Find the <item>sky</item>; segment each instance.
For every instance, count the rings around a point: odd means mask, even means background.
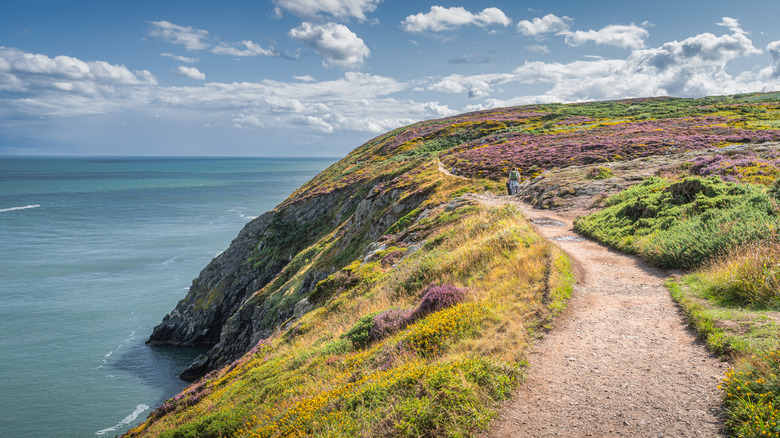
[[[776,0],[531,1],[281,0],[227,1],[132,0],[3,0],[0,4],[0,155],[341,156],[379,134],[414,122],[488,108],[539,103],[587,101],[656,96],[691,97],[780,90],[780,3]]]

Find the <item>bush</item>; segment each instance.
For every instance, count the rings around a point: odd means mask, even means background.
[[[614,177],[614,174],[611,169],[606,167],[600,166],[595,168],[590,169],[586,174],[586,179],[592,179],[597,180],[606,179]]]
[[[421,302],[417,309],[411,315],[412,320],[417,320],[422,318],[427,315],[452,306],[461,302],[465,299],[466,290],[450,284],[438,285],[430,284],[422,293],[423,297]]]
[[[405,328],[416,321],[421,319],[428,315],[451,307],[462,302],[466,295],[466,289],[449,284],[439,285],[432,284],[422,291],[423,296],[421,302],[415,310],[391,309],[383,312],[375,313],[362,317],[344,336],[352,342],[355,347],[361,348],[374,341],[380,340]]]
[[[714,256],[737,246],[765,238],[773,234],[778,224],[776,203],[762,186],[725,182],[717,177],[702,178],[692,177],[676,182],[655,178],[651,178],[607,199],[604,210],[575,220],[575,229],[609,245],[628,252],[636,253],[652,263],[661,267],[694,268]]]
[[[367,345],[371,340],[371,331],[374,325],[374,318],[377,313],[375,312],[360,318],[352,328],[343,335],[350,340],[355,347],[361,348]]]
[[[378,314],[373,318],[373,325],[370,330],[370,336],[373,341],[378,340],[403,329],[410,323],[412,313],[410,310],[396,309],[392,309]]]
[[[746,437],[776,437],[780,436],[780,386],[780,353],[772,352],[754,359],[744,365],[745,371],[729,371],[719,388],[725,392],[724,404],[728,415],[726,422],[733,436]]]

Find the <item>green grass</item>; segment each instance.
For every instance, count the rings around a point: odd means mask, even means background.
[[[753,243],[733,249],[706,266],[700,275],[703,285],[703,290],[707,291],[709,297],[719,300],[727,304],[733,304],[761,310],[780,310],[780,243],[774,239]]]
[[[757,283],[746,281],[765,268],[764,264],[754,262],[773,256],[773,252],[760,248],[765,246],[776,247],[777,242],[769,242],[725,254],[695,273],[685,276],[679,281],[668,281],[667,285],[674,300],[680,304],[694,328],[710,350],[730,358],[735,364],[735,368],[727,373],[720,387],[724,393],[724,405],[726,409],[726,424],[733,437],[780,437],[778,422],[780,404],[780,365],[778,353],[780,346],[780,314],[773,311],[777,308],[775,300],[744,300],[753,295],[750,290],[755,288]],[[773,294],[779,293],[775,288]]]
[[[777,228],[776,203],[763,186],[725,182],[716,177],[702,178],[691,177],[678,181],[673,181],[657,178],[650,178],[605,200],[603,210],[585,217],[578,218],[575,224],[577,230],[602,242],[624,251],[637,254],[657,266],[677,268],[694,268],[723,251],[772,235]]]
[[[666,282],[672,296],[683,308],[691,324],[705,342],[709,349],[719,354],[735,357],[758,354],[780,348],[780,339],[777,335],[780,330],[780,323],[766,315],[766,311],[746,309],[737,305],[730,305],[717,298],[713,297],[700,273],[685,276],[680,282]]]

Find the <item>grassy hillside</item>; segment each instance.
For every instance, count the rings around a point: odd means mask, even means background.
[[[774,225],[774,207],[766,189],[721,181],[742,179],[765,185],[774,178],[776,157],[751,145],[780,139],[780,95],[757,94],[696,99],[646,99],[571,105],[539,105],[491,110],[409,125],[369,141],[301,187],[234,245],[249,249],[227,253],[247,254],[236,273],[194,291],[179,306],[194,316],[219,306],[232,314],[218,326],[220,341],[199,364],[212,371],[153,412],[145,423],[130,431],[127,436],[194,437],[253,436],[471,436],[488,425],[497,403],[522,381],[526,348],[564,306],[573,282],[568,258],[535,234],[521,214],[509,206],[487,206],[473,201],[470,192],[504,193],[505,172],[517,166],[526,179],[523,197],[536,205],[554,207],[584,195],[593,206],[605,201],[607,218],[594,221],[592,235],[609,228],[613,244],[631,251],[666,254],[669,249],[651,240],[679,217],[710,223],[696,216],[723,210],[720,225],[735,222],[730,212],[748,203],[755,211],[756,222],[745,226],[729,225],[739,237]],[[649,180],[627,195],[606,196],[638,181],[633,169],[649,169],[644,160],[658,160],[663,179]],[[245,298],[229,298],[224,291],[236,282],[259,287]],[[666,263],[693,266],[724,246],[717,244],[704,257],[683,255]],[[712,237],[736,247],[738,239],[716,233]],[[677,180],[692,175],[717,175],[711,179]],[[603,194],[582,189],[590,184],[605,189]],[[458,176],[444,175],[440,162]],[[642,221],[642,226],[625,223],[626,218]],[[215,263],[214,272],[227,263]]]

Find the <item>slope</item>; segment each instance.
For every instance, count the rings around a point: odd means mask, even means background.
[[[524,174],[523,200],[548,209],[581,203],[596,204],[603,196],[635,183],[651,169],[679,166],[691,169],[692,153],[709,158],[730,152],[733,144],[752,154],[759,149],[756,144],[780,140],[780,106],[777,95],[754,94],[693,99],[641,99],[573,105],[541,105],[490,110],[413,124],[373,139],[307,183],[276,208],[248,224],[229,248],[204,269],[186,296],[152,333],[150,343],[212,346],[182,376],[189,379],[204,378],[153,412],[130,436],[470,435],[487,426],[496,405],[522,380],[528,346],[561,308],[572,286],[568,258],[534,232],[516,206],[487,207],[465,194],[503,191],[503,173],[514,166]],[[447,176],[438,170],[440,160],[460,177]],[[616,169],[614,178],[600,168]],[[763,167],[777,173],[774,164]]]

